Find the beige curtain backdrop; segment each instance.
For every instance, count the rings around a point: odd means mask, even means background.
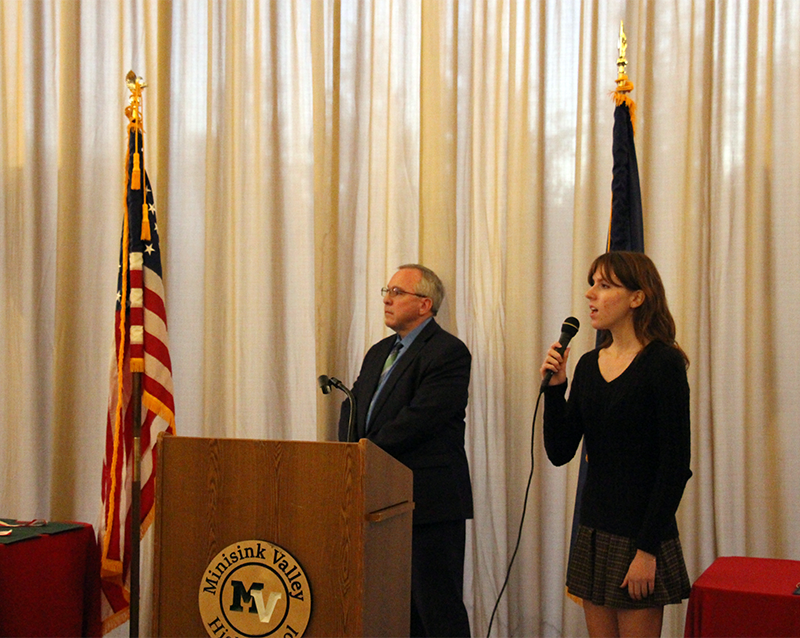
[[[493,636],[585,636],[581,609],[564,597],[563,583],[578,464],[554,469],[543,455],[539,422],[531,439],[540,359],[570,313],[588,324],[584,295],[587,264],[604,249],[610,203],[612,106],[620,19],[624,19],[637,114],[637,145],[644,203],[646,249],[661,269],[682,344],[691,358],[693,473],[678,517],[691,578],[695,579],[720,554],[800,558],[800,427],[800,328],[800,3],[793,1],[474,0],[0,0],[0,509],[2,517],[97,520],[123,193],[125,74],[132,69],[145,79],[146,158],[159,215],[176,399],[177,432],[182,435],[315,440],[333,440],[340,395],[321,396],[315,376],[328,373],[351,385],[367,347],[384,334],[379,290],[400,263],[420,260],[441,274],[448,291],[440,322],[466,342],[474,354],[467,434],[477,510],[469,530],[465,595],[475,635],[484,635],[517,538],[532,450],[535,464],[519,551],[494,625]],[[686,605],[669,608],[664,634],[681,636]],[[594,343],[594,334],[585,327],[573,341],[573,362]]]

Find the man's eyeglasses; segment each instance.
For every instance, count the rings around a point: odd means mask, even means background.
[[[422,298],[426,298],[429,296],[421,294],[404,290],[396,286],[391,288],[385,287],[381,288],[381,296],[384,297],[388,296],[392,298],[403,295],[411,295],[416,296]]]

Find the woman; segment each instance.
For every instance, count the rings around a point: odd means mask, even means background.
[[[569,348],[561,355],[553,343],[541,368],[541,375],[554,371],[549,386],[545,388],[544,439],[549,460],[558,467],[572,460],[584,436],[589,464],[580,512],[578,536],[570,555],[566,582],[570,593],[582,599],[589,636],[660,636],[665,604],[679,603],[690,594],[690,584],[684,563],[675,515],[690,473],[689,390],[686,373],[688,358],[675,341],[675,323],[669,311],[661,279],[651,259],[640,253],[617,251],[602,254],[589,269],[587,296],[592,327],[600,331],[600,347],[584,355],[577,364],[568,402],[566,368]]]

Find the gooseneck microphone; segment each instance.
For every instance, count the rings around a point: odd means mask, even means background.
[[[318,378],[318,383],[322,392],[322,393],[326,395],[330,393],[331,389],[331,381],[329,377],[325,375],[320,375]]]
[[[560,346],[556,349],[562,355],[571,340],[577,333],[581,324],[578,319],[574,317],[569,317],[562,323],[561,333],[559,341]],[[547,370],[540,386],[540,394],[548,386],[554,374],[554,370]]]
[[[354,428],[354,423],[356,408],[355,398],[351,391],[339,380],[334,377],[329,377],[326,375],[320,375],[318,378],[318,383],[323,394],[329,394],[331,386],[335,387],[345,393],[349,400],[350,406],[348,425],[347,442],[354,442],[353,436]]]

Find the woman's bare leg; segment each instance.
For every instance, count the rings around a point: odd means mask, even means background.
[[[639,609],[619,609],[595,605],[587,600],[583,600],[584,613],[587,625],[588,633],[591,638],[659,638],[661,633],[663,620],[663,607]]]

